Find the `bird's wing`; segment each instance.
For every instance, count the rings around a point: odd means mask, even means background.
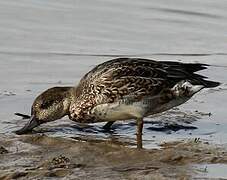
[[[145,59],[135,58],[118,58],[103,63],[99,65],[94,68],[83,77],[80,82],[78,88],[78,95],[82,98],[86,97],[83,95],[90,95],[89,99],[90,98],[97,100],[96,104],[97,103],[106,103],[115,101],[125,96],[132,96],[136,99],[140,98],[147,95],[152,96],[156,95],[167,88],[172,88],[174,85],[183,80],[189,80],[192,84],[199,85],[203,85],[206,87],[214,87],[220,84],[218,83],[206,80],[205,81],[206,77],[196,74],[195,72],[206,68],[206,64],[191,63],[187,63],[164,61],[157,61]]]
[[[97,84],[94,87],[95,95],[96,93],[97,104],[107,103],[111,103],[117,101],[118,101],[126,97],[128,97],[132,98],[136,101],[140,100],[141,99],[145,96],[154,96],[160,93],[165,86],[164,80],[160,78],[149,78],[137,76],[124,76],[117,79],[112,79],[112,81],[111,82],[105,81],[100,84],[96,81]]]
[[[116,59],[110,60],[98,65],[86,74],[81,80],[82,81],[95,81],[102,77],[107,75],[112,76],[110,75],[114,76],[111,78],[117,78],[121,76],[133,76],[152,77],[156,77],[156,73],[157,71],[165,73],[160,67],[161,63],[153,60],[134,58],[118,58]],[[157,68],[156,70],[154,69]]]
[[[133,97],[136,101],[136,99],[140,99],[144,96],[154,96],[158,94],[164,87],[168,85],[168,82],[166,78],[167,73],[164,69],[160,68],[160,64],[158,62],[149,60],[140,60],[130,59],[126,60],[124,59],[120,61],[116,60],[111,62],[109,61],[96,67],[83,77],[80,83],[78,88],[82,89],[81,90],[81,96],[84,96],[86,94],[90,94],[90,97],[96,100],[96,104],[108,103],[116,101],[126,96]]]
[[[134,101],[138,101],[145,96],[149,96],[149,99],[158,98],[163,95],[168,99],[168,90],[178,83],[183,80],[189,80],[193,84],[198,85],[202,85],[205,87],[216,87],[220,83],[206,80],[206,77],[196,74],[195,72],[206,68],[207,65],[194,63],[186,63],[163,61],[157,61],[145,59],[129,58],[118,58],[103,63],[97,66],[90,71],[82,78],[75,91],[76,95],[77,101],[74,105],[73,110],[76,116],[72,118],[83,120],[88,119],[90,123],[91,116],[89,114],[94,107],[101,104],[117,102],[121,102],[121,100],[130,99],[130,102]],[[164,93],[160,92],[164,91]]]

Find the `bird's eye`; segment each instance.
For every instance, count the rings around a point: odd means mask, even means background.
[[[53,100],[47,100],[49,101],[44,101],[40,106],[41,109],[46,109],[52,105],[53,105],[55,101]]]

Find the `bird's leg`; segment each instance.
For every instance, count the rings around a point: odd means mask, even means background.
[[[103,129],[108,130],[110,129],[112,125],[115,121],[110,121],[106,123],[103,127]]]
[[[137,137],[137,147],[138,149],[142,149],[142,138],[143,124],[143,118],[139,118],[138,120],[137,118],[137,135],[136,133]]]

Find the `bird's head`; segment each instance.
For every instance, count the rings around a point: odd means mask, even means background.
[[[16,131],[15,133],[18,134],[24,134],[30,131],[41,124],[59,119],[63,117],[64,116],[69,114],[69,108],[72,98],[73,87],[54,87],[45,91],[38,96],[33,103],[31,110],[31,117],[28,123],[21,129]]]

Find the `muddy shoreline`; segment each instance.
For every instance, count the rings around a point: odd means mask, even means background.
[[[147,149],[139,150],[108,141],[93,142],[88,140],[76,140],[68,138],[50,137],[40,134],[35,135],[17,136],[7,136],[1,135],[0,142],[1,146],[0,151],[0,179],[42,179],[49,178],[86,179],[174,179],[189,179],[196,177],[206,178],[206,166],[204,165],[204,169],[194,167],[195,165],[202,164],[227,164],[227,150],[223,147],[214,145],[197,139],[193,139],[164,143],[160,145],[160,149]]]

